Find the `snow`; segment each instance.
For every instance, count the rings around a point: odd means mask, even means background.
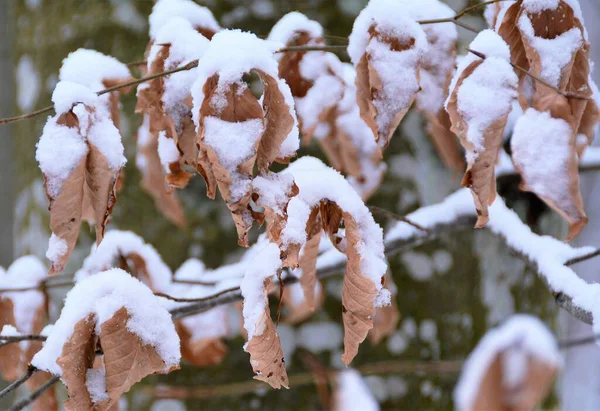
[[[537,14],[542,12],[546,10],[553,10],[559,7],[560,0],[524,0],[522,6],[525,11],[532,14]]]
[[[72,52],[63,60],[61,68],[59,72],[59,80],[74,82],[90,88],[95,92],[100,91],[105,88],[102,82],[106,80],[123,80],[131,78],[131,74],[127,66],[119,61],[115,58],[101,53],[94,50],[81,48]]]
[[[248,334],[247,340],[249,341],[255,336],[259,336],[264,332],[265,322],[261,320],[267,306],[268,302],[265,289],[265,281],[275,275],[281,268],[280,248],[274,243],[264,241],[257,244],[255,253],[252,259],[247,266],[240,287],[242,295],[244,299],[243,309],[244,327]]]
[[[282,217],[285,211],[284,209],[287,204],[290,194],[291,194],[294,182],[293,176],[289,174],[279,174],[271,173],[266,175],[256,177],[253,181],[253,191],[259,195],[261,205],[269,208]]]
[[[234,84],[238,85],[238,90],[244,90],[247,86],[243,79],[244,74],[257,70],[260,70],[276,79],[279,88],[289,109],[289,113],[294,119],[295,124],[281,146],[278,155],[279,159],[293,156],[299,147],[299,136],[293,98],[289,86],[278,77],[278,65],[273,55],[274,52],[282,47],[281,43],[263,40],[251,33],[234,30],[225,30],[218,33],[213,37],[198,66],[198,76],[192,87],[191,93],[193,101],[193,120],[198,128],[200,109],[205,98],[203,88],[207,80],[214,75],[218,73],[218,84],[210,102],[214,109],[218,111],[225,106],[225,92],[231,88]],[[234,140],[239,144],[244,143],[238,139],[230,139],[230,141]],[[209,133],[205,131],[205,138],[210,138]],[[217,130],[223,130],[220,125]]]
[[[179,162],[180,158],[180,154],[174,139],[166,137],[166,131],[160,131],[158,137],[158,154],[165,173],[170,173],[170,164]]]
[[[66,241],[52,233],[52,234],[49,240],[48,247],[46,254],[46,258],[53,264],[58,264],[63,256],[68,252],[68,245]]]
[[[287,44],[291,42],[299,33],[307,33],[313,40],[323,36],[323,28],[318,22],[309,19],[303,14],[296,11],[292,11],[283,16],[273,27],[267,39],[271,41]]]
[[[48,118],[37,146],[36,159],[46,179],[46,187],[50,196],[55,199],[60,192],[63,184],[77,166],[88,153],[88,142],[94,145],[106,158],[110,169],[116,173],[126,162],[120,134],[110,119],[110,113],[97,96],[88,87],[68,81],[61,81],[56,86],[52,98],[57,114],[53,117]],[[75,114],[79,122],[79,127],[69,127],[57,124],[60,115],[70,110]],[[88,111],[85,107],[89,107],[93,112]]]
[[[453,23],[440,23],[421,26],[426,35],[429,46],[423,58],[422,69],[420,73],[420,84],[422,89],[417,96],[417,101],[420,108],[430,113],[437,113],[442,107],[447,92],[446,85],[446,76],[453,71],[454,61],[452,57],[455,51],[458,35],[456,27]],[[415,20],[430,20],[454,17],[455,13],[449,6],[438,0],[422,0],[418,1],[404,1],[403,5],[410,16]]]
[[[150,289],[121,269],[111,269],[78,282],[67,295],[60,317],[54,325],[43,348],[34,356],[32,363],[35,367],[62,376],[62,371],[56,362],[61,355],[64,344],[71,338],[76,323],[92,314],[96,322],[96,333],[101,337],[100,326],[123,307],[127,309],[130,316],[127,322],[127,329],[138,336],[143,343],[154,347],[165,363],[165,372],[180,362],[180,343],[170,314],[162,307]]]
[[[145,261],[145,267],[152,282],[152,287],[158,291],[167,292],[170,286],[172,274],[170,269],[163,261],[161,257],[151,245],[147,244],[137,235],[129,231],[110,230],[106,232],[103,240],[99,246],[93,246],[91,253],[84,261],[81,269],[75,273],[75,280],[78,282],[95,275],[116,265],[120,256],[127,258],[130,254],[137,254]]]
[[[358,246],[358,252],[361,258],[360,265],[362,273],[373,282],[375,286],[380,293],[377,298],[376,305],[385,305],[385,300],[389,298],[389,293],[382,289],[381,280],[388,268],[385,259],[381,228],[376,222],[358,194],[338,172],[324,165],[320,160],[309,156],[305,156],[293,163],[282,172],[292,174],[295,182],[299,189],[299,194],[291,199],[287,206],[288,221],[281,233],[282,248],[295,244],[302,246],[306,243],[306,224],[312,209],[320,204],[321,200],[329,200],[334,202],[345,212],[351,215],[357,223],[360,240]]]
[[[5,337],[20,336],[22,335],[14,326],[7,324],[2,327],[2,328],[0,332],[0,337]]]
[[[466,138],[474,147],[466,153],[471,164],[485,148],[485,140],[484,133],[494,123],[510,113],[517,96],[518,78],[511,65],[509,48],[499,35],[491,30],[483,30],[470,45],[471,49],[482,53],[487,56],[474,71],[463,80],[457,92],[457,108],[467,126],[468,130]],[[452,81],[451,94],[455,89],[459,80],[466,68],[465,63],[473,64],[481,58],[473,55],[462,60],[459,68]]]
[[[568,176],[568,165],[572,152],[571,142],[572,130],[569,124],[561,119],[554,118],[547,112],[540,112],[530,107],[517,122],[511,142],[512,150],[512,157],[515,165],[520,171],[529,190],[544,198],[550,199],[560,205],[558,200],[567,196],[570,183]],[[539,162],[540,157],[544,159],[543,163]]]
[[[155,39],[162,27],[175,17],[180,17],[189,21],[194,28],[201,28],[216,32],[220,30],[220,26],[215,19],[211,11],[207,8],[199,5],[190,0],[159,0],[154,6],[149,17],[149,22],[150,28],[149,33],[151,39]]]
[[[463,410],[471,410],[475,399],[486,372],[498,355],[502,353],[503,371],[503,382],[508,390],[518,388],[526,376],[529,358],[531,357],[551,367],[561,367],[562,361],[558,346],[553,336],[546,326],[537,318],[527,315],[515,315],[499,327],[488,332],[479,343],[466,361],[460,378],[454,392],[455,408]]]
[[[490,220],[486,228],[505,239],[508,246],[537,266],[537,272],[555,293],[563,293],[572,298],[575,305],[600,317],[600,284],[588,284],[583,280],[570,268],[564,265],[568,260],[588,254],[594,251],[593,247],[574,248],[563,242],[549,236],[540,236],[532,232],[530,228],[520,220],[515,212],[507,208],[502,199],[498,198],[490,208]],[[469,189],[462,189],[447,197],[443,202],[435,205],[424,207],[408,215],[407,218],[423,227],[431,229],[437,225],[451,224],[461,217],[470,217],[475,219],[476,212]],[[385,239],[386,244],[420,237],[425,235],[421,230],[400,221],[387,232]]]
[[[577,26],[567,31],[552,39],[547,39],[535,36],[534,29],[531,21],[527,15],[523,14],[519,19],[518,26],[521,32],[527,39],[532,47],[540,55],[541,69],[540,77],[555,87],[558,87],[561,81],[562,70],[572,61],[577,51],[582,47],[583,41],[583,37],[581,31]]]
[[[336,409],[342,411],[377,411],[381,408],[369,389],[359,372],[354,369],[349,368],[338,373],[338,385],[335,397],[336,401]]]
[[[47,270],[40,260],[34,256],[30,255],[17,258],[6,271],[0,270],[0,288],[5,289],[14,289],[36,287],[47,277]],[[12,300],[16,330],[22,334],[32,334],[34,322],[38,313],[38,309],[43,306],[45,302],[45,298],[43,293],[36,289],[25,291],[4,292],[0,294],[0,298]],[[29,342],[24,342],[25,346]]]
[[[66,80],[58,83],[55,88],[52,95],[52,100],[56,114],[62,114],[71,110],[74,105],[81,103],[91,107],[96,106],[99,102],[99,97],[87,86]]]
[[[173,17],[160,29],[156,37],[155,44],[151,47],[148,59],[148,69],[149,71],[157,55],[166,44],[170,45],[169,54],[164,63],[164,70],[171,70],[201,58],[209,44],[208,40],[194,29],[188,20],[181,17]],[[185,99],[189,96],[191,88],[197,76],[197,68],[187,70],[172,74],[163,79],[164,92],[162,96],[165,111],[175,120],[177,129],[179,126],[179,119],[190,114],[190,109],[185,103]]]
[[[100,368],[96,368],[88,369],[86,373],[86,379],[85,384],[87,389],[94,404],[97,404],[105,400],[109,400],[109,396],[106,390],[106,371],[104,367]]]

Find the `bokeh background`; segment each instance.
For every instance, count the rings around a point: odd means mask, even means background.
[[[465,358],[486,331],[517,311],[537,315],[564,337],[588,335],[592,332],[565,318],[559,322],[558,309],[542,283],[502,242],[487,231],[467,231],[446,236],[389,260],[394,280],[398,288],[397,303],[402,316],[397,330],[380,344],[363,343],[353,365],[369,369],[365,380],[384,409],[452,409],[452,391],[458,375],[453,368],[434,365]],[[155,1],[151,0],[0,0],[0,118],[23,113],[48,105],[63,57],[81,47],[95,49],[129,63],[142,59],[148,39],[147,18]],[[149,196],[140,189],[140,176],[135,166],[135,132],[142,119],[134,114],[135,98],[134,93],[122,98],[122,132],[128,160],[124,185],[109,227],[134,231],[157,249],[173,271],[189,257],[199,258],[211,269],[236,260],[244,251],[237,246],[235,229],[224,203],[207,199],[203,180],[197,176],[181,194],[189,225],[179,230],[160,215]],[[171,375],[146,378],[128,394],[122,409],[141,410],[219,409],[308,410],[321,408],[317,391],[311,380],[294,384],[290,390],[274,391],[265,385],[257,390],[251,383],[252,373],[247,354],[242,350],[243,340],[240,336],[228,340],[230,353],[220,366],[201,369],[187,366]],[[6,266],[16,257],[32,253],[43,258],[47,246],[49,219],[41,174],[35,161],[35,146],[47,117],[39,117],[0,128],[0,264]],[[384,183],[369,203],[403,214],[440,201],[459,186],[461,176],[446,169],[436,155],[417,112],[412,110],[403,122],[386,153],[388,169]],[[266,36],[278,18],[295,9],[324,25],[327,34],[346,37],[366,0],[211,0],[197,2],[209,7],[223,27],[244,29]],[[342,348],[341,277],[326,280],[327,299],[324,308],[306,322],[294,327],[282,323],[279,328],[291,376],[308,372],[307,354],[326,367],[342,367],[339,358]],[[538,232],[563,237],[566,231],[559,217],[530,195],[519,193],[517,179],[502,179],[499,189],[509,204]],[[568,354],[566,374],[578,387],[561,390],[561,383],[547,405],[555,404],[561,392],[568,410],[570,398],[585,400],[585,387],[594,386],[600,391],[600,373],[589,370],[599,362],[597,348],[592,345]],[[584,177],[584,193],[592,223],[578,241],[587,245],[600,245],[594,197],[599,198],[596,176]],[[66,272],[74,272],[89,252],[93,239],[90,231],[86,230]],[[592,35],[593,53],[598,55],[594,25],[600,14],[596,0],[583,1],[582,5]],[[190,397],[183,400],[162,400],[156,384],[180,388],[178,396]],[[463,22],[480,29],[486,27],[480,14],[465,18]],[[54,290],[52,317],[57,319],[63,294]],[[577,267],[584,276],[596,275],[597,262]],[[459,28],[462,49],[475,35]],[[300,153],[323,157],[317,146],[304,147]],[[457,11],[468,5],[466,0],[451,0],[448,4]],[[394,371],[369,366],[383,361],[397,366]],[[339,53],[340,58],[348,62],[347,54]],[[379,219],[384,228],[390,222]]]

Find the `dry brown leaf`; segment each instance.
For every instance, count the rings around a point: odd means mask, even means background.
[[[432,140],[434,146],[438,155],[446,167],[450,169],[460,171],[464,170],[465,166],[464,156],[457,141],[455,134],[450,131],[451,127],[451,122],[448,113],[442,109],[436,114],[426,113],[427,125],[427,131]]]
[[[22,351],[19,343],[14,343],[12,344],[7,344],[0,348],[0,371],[4,380],[9,381],[13,381],[20,377],[23,373],[22,360],[21,361]],[[8,298],[0,298],[0,331],[6,324],[15,327],[14,309],[13,302]]]
[[[97,319],[91,314],[76,323],[74,331],[69,340],[64,344],[61,356],[56,361],[62,371],[62,378],[68,390],[69,398],[65,403],[65,409],[70,410],[109,410],[117,404],[123,393],[128,392],[131,387],[149,374],[165,372],[165,363],[154,347],[144,344],[137,335],[131,332],[127,327],[129,316],[127,309],[123,307],[114,313],[112,317],[101,324],[99,336],[95,332]],[[104,366],[105,384],[108,398],[96,404],[93,400],[87,386],[88,371],[94,368],[96,362],[96,368]],[[102,361],[96,359],[96,351],[101,348],[103,353]]]
[[[375,312],[373,329],[369,333],[369,340],[375,345],[380,343],[382,339],[390,335],[395,331],[401,316],[398,307],[396,299],[397,290],[390,271],[388,270],[385,277],[385,287],[391,291],[391,304],[387,306],[377,307]]]
[[[61,185],[57,195],[48,190],[48,176],[44,175],[46,192],[50,202],[50,225],[54,238],[65,243],[66,249],[58,253],[52,252],[50,274],[56,273],[63,270],[78,239],[81,221],[83,219],[95,224],[96,244],[100,243],[104,235],[105,228],[116,202],[116,185],[122,166],[115,170],[103,153],[93,142],[85,138],[97,124],[99,128],[108,126],[96,108],[82,105],[83,109],[78,111],[79,115],[88,116],[82,123],[73,109],[49,120],[57,126],[62,127],[78,134],[87,146],[87,152],[71,172],[67,178]],[[95,133],[104,132],[114,132],[120,138],[116,129],[111,125],[112,130],[94,130]],[[109,144],[116,144],[113,140]],[[111,135],[111,140],[116,135]]]
[[[302,76],[300,68],[300,64],[307,52],[289,52],[283,54],[279,61],[279,74],[280,78],[284,79],[289,86],[294,97],[305,97],[308,91],[315,82]],[[324,43],[323,37],[313,38],[309,32],[305,31],[297,31],[290,41],[286,42],[286,47],[292,47],[312,45],[319,45]]]
[[[282,350],[278,335],[276,331],[275,326],[270,316],[267,305],[265,311],[258,320],[257,329],[263,329],[262,334],[253,336],[247,344],[245,349],[250,355],[250,362],[254,371],[257,375],[254,376],[255,379],[266,382],[274,388],[279,389],[282,387],[289,388],[289,382]]]
[[[183,358],[188,362],[198,367],[203,367],[216,365],[220,363],[228,352],[229,350],[226,344],[220,338],[213,338],[196,341],[193,340],[190,333],[183,324],[179,323],[176,328],[181,341],[181,353]]]
[[[600,121],[600,110],[595,100],[587,101],[585,109],[580,122],[578,131],[577,132],[576,147],[579,158],[581,158],[584,152],[592,142],[594,138],[596,126]]]
[[[302,273],[300,278],[300,282],[304,294],[304,298],[309,309],[313,312],[315,305],[315,298],[314,294],[317,278],[317,259],[319,251],[319,246],[321,238],[321,221],[316,207],[310,216],[307,226],[307,241],[302,250],[299,260],[299,267]]]
[[[478,35],[471,44],[471,47],[482,48],[497,42],[498,54],[484,59],[473,56],[466,57],[465,66],[461,66],[456,74],[446,107],[452,125],[451,129],[459,138],[462,145],[465,149],[468,164],[461,185],[470,188],[475,204],[478,217],[475,228],[483,228],[489,220],[488,207],[494,202],[496,195],[496,185],[495,168],[499,154],[504,142],[504,130],[517,95],[518,80],[508,60],[508,49],[502,39],[495,33],[488,30]],[[482,88],[489,89],[490,94],[484,98],[478,93],[483,93]],[[493,97],[493,101],[487,101]]]
[[[381,147],[386,147],[389,143],[391,137],[414,101],[419,90],[415,89],[404,105],[388,112],[390,105],[394,107],[398,104],[390,104],[390,98],[385,91],[386,86],[372,61],[372,57],[369,52],[365,52],[356,66],[356,74],[357,100],[361,116],[373,132],[376,140]],[[400,53],[415,49],[416,38],[412,37],[405,39],[391,37],[378,31],[377,27],[373,24],[368,31],[372,41],[377,41],[388,46],[391,53]],[[419,81],[419,71],[421,62],[419,59],[414,68],[414,73],[417,85]],[[377,109],[378,104],[380,107],[386,107],[386,111]]]
[[[517,24],[521,15],[521,7],[522,1],[518,1],[509,7],[503,17],[502,21],[498,27],[497,32],[509,46],[510,50],[511,62],[516,65],[526,70],[529,70],[529,63],[523,42],[522,34]],[[520,91],[522,90],[523,82],[526,76],[523,72],[517,71],[516,72],[520,80]]]
[[[100,341],[104,355],[104,362],[106,370],[106,389],[109,399],[97,405],[101,409],[108,409],[117,404],[122,394],[129,391],[132,386],[148,375],[156,373],[164,373],[165,363],[154,347],[144,344],[137,335],[128,330],[126,325],[129,315],[126,308],[121,308],[108,320],[100,325]]]
[[[546,396],[550,390],[557,371],[555,367],[546,364],[529,355],[526,375],[521,383],[515,387],[507,387],[504,382],[505,378],[503,367],[503,353],[499,353],[487,370],[480,384],[477,395],[473,403],[472,410],[499,410],[504,411],[533,410]]]
[[[97,337],[95,333],[95,320],[92,314],[79,321],[75,326],[74,331],[70,339],[64,344],[61,356],[56,361],[62,371],[62,380],[67,388],[70,397],[65,401],[64,406],[67,411],[92,410],[93,404],[90,395],[86,386],[86,370],[92,368],[94,363]]]
[[[180,202],[176,196],[174,191],[168,189],[164,178],[163,170],[158,153],[158,133],[150,133],[145,119],[144,123],[138,131],[137,157],[136,164],[142,175],[141,185],[143,190],[147,192],[153,199],[156,207],[166,218],[178,227],[184,227],[186,223],[183,209]]]
[[[572,239],[578,235],[588,221],[584,208],[580,187],[578,168],[578,159],[575,146],[576,136],[573,127],[574,123],[568,100],[559,94],[549,95],[537,102],[533,109],[528,110],[518,123],[512,140],[512,157],[515,167],[522,177],[521,190],[532,191],[551,207],[565,218],[569,224],[569,230],[567,241]],[[519,135],[519,123],[529,121],[530,116],[545,115],[542,113],[549,113],[548,120],[562,120],[561,125],[568,128],[567,142],[561,141],[562,146],[557,145],[555,149],[565,152],[565,159],[564,163],[555,164],[541,179],[539,174],[529,161],[531,156],[527,141],[541,141],[548,138],[547,136],[533,135]],[[548,181],[548,175],[552,175],[552,181]],[[531,177],[533,171],[535,177]],[[556,129],[556,133],[560,132]]]
[[[364,276],[360,267],[361,257],[358,250],[360,239],[357,223],[351,215],[344,213],[345,233],[348,244],[346,253],[348,260],[342,287],[342,315],[344,326],[344,352],[341,360],[348,366],[358,352],[358,345],[364,341],[369,330],[373,328],[373,321],[375,301],[378,291],[372,281]]]
[[[219,75],[215,74],[206,81],[203,87],[204,95],[199,114],[198,141],[200,152],[198,163],[201,173],[206,180],[209,197],[214,195],[214,186],[215,182],[229,209],[236,225],[239,245],[248,247],[248,233],[257,217],[261,223],[262,217],[251,209],[250,204],[252,197],[252,182],[256,164],[259,175],[266,175],[272,162],[286,162],[289,160],[278,158],[280,147],[294,126],[294,120],[276,79],[261,70],[253,70],[261,79],[264,86],[262,105],[245,84],[240,82],[228,85],[225,91],[218,89]],[[237,159],[233,162],[218,151],[212,133],[218,133],[224,127],[238,127],[247,126],[251,135],[245,136],[241,134],[239,138],[256,138],[256,143],[249,149],[246,157]],[[226,103],[216,108],[211,102],[216,95]],[[256,130],[256,124],[262,124],[262,130]]]

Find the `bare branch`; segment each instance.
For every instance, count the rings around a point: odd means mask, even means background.
[[[0,392],[0,399],[4,397],[10,393],[14,391],[33,376],[38,370],[34,366],[29,366],[26,373],[21,377],[9,385]]]
[[[216,294],[210,296],[199,298],[182,298],[174,297],[164,293],[159,292],[155,292],[154,295],[160,297],[168,299],[172,301],[185,303],[190,302],[202,303],[217,298],[222,295],[225,295],[229,293],[234,291],[239,290],[239,287],[233,287],[235,288],[230,288],[216,293]]]
[[[29,334],[31,335],[9,336],[0,335],[0,341],[12,343],[30,340],[40,341],[44,341],[48,338],[46,336],[34,334]]]
[[[43,393],[49,389],[61,379],[57,376],[53,376],[35,391],[31,393],[28,397],[22,399],[12,406],[9,411],[17,411],[21,410],[30,404],[43,394]]]
[[[252,380],[235,383],[200,387],[165,386],[149,387],[144,389],[146,393],[160,399],[196,399],[238,395],[254,392],[265,385],[260,382]],[[438,374],[442,373],[453,374],[459,373],[464,362],[460,361],[382,361],[355,367],[363,375],[416,374]],[[312,372],[293,374],[289,378],[290,385],[296,387],[316,383],[316,375]],[[326,374],[331,378],[339,373],[340,369],[326,369]]]
[[[404,216],[401,216],[390,211],[376,206],[368,206],[369,210],[373,213],[382,215],[389,219],[397,221],[401,221],[406,223],[426,233],[429,233],[429,230],[414,222]]]
[[[570,98],[582,100],[593,100],[592,97],[570,92],[564,92],[553,86],[544,80],[534,75],[527,70],[511,62],[511,66],[515,69],[527,75],[536,81],[545,86],[551,89],[557,93],[567,98]],[[486,59],[487,57],[486,55],[478,51],[470,49],[466,49],[471,53],[482,59]]]

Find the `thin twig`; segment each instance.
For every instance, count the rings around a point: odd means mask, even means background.
[[[343,51],[347,49],[347,45],[327,45],[323,46],[291,46],[285,47],[275,51],[275,53],[297,52],[316,51]]]
[[[24,341],[31,340],[40,341],[44,341],[48,338],[47,337],[43,335],[34,334],[30,334],[28,335],[12,336],[8,336],[0,335],[0,341],[8,342],[11,343]]]
[[[9,411],[17,411],[21,410],[30,404],[43,394],[43,393],[49,389],[61,379],[57,376],[54,376],[48,380],[35,391],[31,393],[28,397],[22,399],[12,406]]]
[[[145,60],[141,60],[132,62],[126,64],[128,68],[129,67],[136,67],[138,66],[147,64],[147,61]]]
[[[374,213],[382,215],[392,220],[404,222],[426,233],[431,232],[426,228],[412,221],[405,216],[401,216],[388,210],[375,206],[368,206],[369,210]]]
[[[45,289],[57,288],[66,287],[71,287],[75,284],[73,281],[69,281],[53,283],[48,283],[46,279],[41,281],[39,285],[26,287],[16,288],[8,288],[0,289],[0,293],[19,292],[35,291],[36,290],[42,291]]]
[[[598,249],[588,254],[568,260],[564,265],[566,266],[570,266],[578,263],[584,261],[600,256],[600,249]]]
[[[213,286],[217,284],[216,282],[210,282],[195,280],[186,280],[174,279],[173,282],[174,283],[192,285],[212,286]]]
[[[594,343],[600,340],[600,334],[596,334],[596,335],[589,336],[571,340],[563,341],[558,344],[560,349],[566,349],[580,346]]]
[[[251,380],[242,382],[200,387],[160,386],[146,388],[145,393],[160,399],[191,399],[210,398],[239,395],[254,392],[264,386],[264,383]],[[357,366],[357,370],[363,375],[415,374],[442,373],[455,374],[461,371],[463,361],[392,361],[391,360]],[[316,383],[316,377],[312,371],[290,375],[289,380],[290,386],[296,387]],[[337,369],[326,369],[326,373],[329,378],[335,377],[341,371]]]
[[[545,86],[553,90],[557,93],[567,98],[570,98],[582,100],[592,100],[591,97],[575,93],[569,92],[564,92],[553,86],[547,82],[540,78],[534,75],[527,70],[511,62],[511,66],[515,69],[527,75],[536,81]],[[486,55],[480,52],[469,48],[468,51],[473,54],[480,58],[485,60],[487,57]]]
[[[209,296],[200,298],[182,298],[174,297],[164,293],[159,292],[155,292],[154,295],[160,297],[168,299],[172,301],[184,303],[200,303],[210,301],[219,297],[226,294],[239,290],[239,287],[235,287],[226,289]]]
[[[14,391],[33,376],[38,370],[34,366],[29,366],[25,374],[21,377],[3,389],[0,393],[0,399],[4,397],[10,393]]]

